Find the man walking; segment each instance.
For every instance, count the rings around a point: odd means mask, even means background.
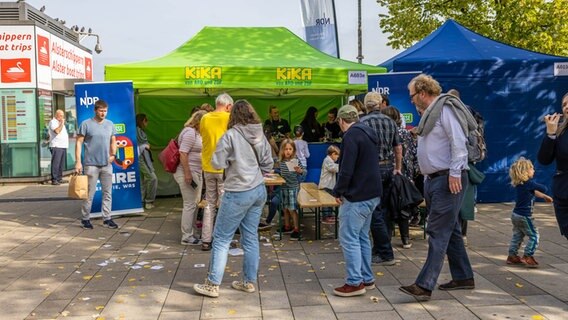
[[[51,159],[51,167],[52,185],[58,185],[62,183],[63,168],[65,163],[66,153],[69,142],[68,134],[65,125],[65,118],[63,110],[58,109],[55,113],[55,117],[49,122],[49,132],[50,140],[49,145],[52,156]]]
[[[88,177],[88,198],[84,200],[81,208],[82,216],[82,227],[85,229],[93,229],[90,219],[90,214],[92,203],[96,190],[97,180],[100,180],[102,191],[102,206],[101,210],[104,221],[103,226],[113,229],[118,228],[118,225],[113,221],[111,216],[112,202],[112,176],[113,172],[112,163],[115,159],[116,155],[116,132],[114,124],[106,118],[108,110],[108,105],[104,100],[99,100],[95,102],[94,108],[95,116],[82,122],[79,128],[77,135],[75,155],[76,159],[75,170],[78,173],[84,172]],[[81,156],[83,145],[85,150],[83,160],[81,160]]]
[[[475,287],[471,265],[463,242],[459,220],[459,212],[462,204],[464,192],[463,186],[467,185],[468,179],[466,171],[468,158],[466,133],[476,127],[475,121],[465,106],[454,96],[446,94],[440,95],[441,88],[438,82],[429,76],[422,74],[412,79],[408,86],[410,98],[422,117],[417,130],[418,135],[418,159],[421,172],[426,177],[424,189],[426,204],[429,211],[427,229],[429,247],[426,261],[414,284],[400,287],[400,290],[421,300],[429,300],[442,268],[445,255],[447,255],[452,278],[450,282],[437,286],[441,290],[473,289]]]
[[[384,266],[390,266],[395,264],[394,255],[391,243],[391,236],[392,232],[391,223],[393,213],[386,201],[391,188],[393,178],[393,174],[401,174],[402,160],[402,148],[399,138],[397,125],[392,119],[380,112],[381,108],[382,98],[380,94],[376,92],[368,92],[364,99],[364,104],[369,113],[361,119],[361,122],[371,128],[378,140],[377,151],[378,149],[378,164],[382,179],[382,201],[374,210],[371,226],[371,230],[373,238],[373,264]],[[410,245],[409,235],[402,235],[403,241],[403,245]]]
[[[226,93],[222,93],[216,99],[216,109],[204,115],[200,122],[200,132],[202,139],[202,164],[206,193],[205,198],[207,202],[204,212],[202,231],[202,251],[211,251],[213,223],[215,218],[217,203],[224,191],[223,178],[223,170],[217,170],[212,166],[211,161],[213,155],[216,149],[217,143],[221,137],[227,130],[230,113],[233,103],[232,97]]]
[[[376,161],[378,155],[377,146],[378,140],[371,128],[358,122],[358,111],[354,106],[346,105],[341,108],[338,113],[338,123],[344,134],[340,152],[339,170],[333,194],[340,205],[339,210],[340,227],[339,232],[339,240],[343,250],[347,276],[343,286],[334,289],[334,294],[344,297],[356,296],[364,294],[367,288],[374,288],[374,278],[371,266],[371,249],[369,235],[372,213],[379,203],[382,191],[381,176]]]

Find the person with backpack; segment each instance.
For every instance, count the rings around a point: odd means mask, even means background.
[[[470,147],[468,150],[468,172],[469,180],[467,185],[465,188],[464,200],[460,212],[460,221],[464,246],[468,245],[467,237],[468,225],[468,221],[473,221],[475,219],[477,192],[477,187],[484,179],[484,174],[476,168],[476,164],[485,158],[486,150],[484,136],[484,120],[480,113],[475,110],[469,105],[465,105],[477,123],[477,130],[468,136],[468,144]],[[455,89],[452,89],[447,92],[460,100],[460,95],[459,91]]]
[[[425,263],[413,284],[398,288],[403,292],[420,300],[429,300],[435,287],[447,254],[452,280],[438,286],[439,290],[475,289],[474,276],[469,258],[463,242],[459,220],[459,210],[463,202],[464,188],[469,179],[466,172],[468,160],[467,136],[469,132],[477,128],[477,124],[463,103],[453,95],[441,94],[441,88],[438,82],[430,76],[421,74],[411,80],[408,86],[411,101],[422,116],[417,130],[418,138],[418,160],[421,172],[426,178],[424,187],[426,203],[429,212],[426,232],[428,236],[428,252]]]

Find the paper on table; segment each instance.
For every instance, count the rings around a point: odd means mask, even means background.
[[[299,159],[292,159],[292,160],[285,162],[289,171],[291,172],[295,172],[295,169],[293,169],[299,165],[298,160]]]

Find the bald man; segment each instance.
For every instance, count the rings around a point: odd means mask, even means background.
[[[63,110],[57,110],[53,119],[49,123],[49,132],[50,140],[49,145],[52,156],[51,159],[51,167],[52,185],[58,185],[63,182],[62,177],[64,164],[65,164],[66,153],[69,142],[68,134],[65,125],[65,118]]]

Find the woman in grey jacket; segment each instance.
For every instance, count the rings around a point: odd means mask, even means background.
[[[271,172],[273,165],[270,146],[264,135],[260,119],[248,101],[244,100],[237,100],[232,107],[227,131],[218,142],[211,164],[216,169],[225,169],[225,175],[224,188],[225,192],[222,198],[215,225],[208,277],[203,284],[195,284],[194,289],[197,293],[211,297],[219,297],[219,288],[225,269],[230,243],[237,228],[240,228],[241,242],[244,250],[243,269],[243,279],[232,283],[234,289],[250,293],[255,291],[259,261],[258,226],[263,207],[267,197],[263,174]]]

